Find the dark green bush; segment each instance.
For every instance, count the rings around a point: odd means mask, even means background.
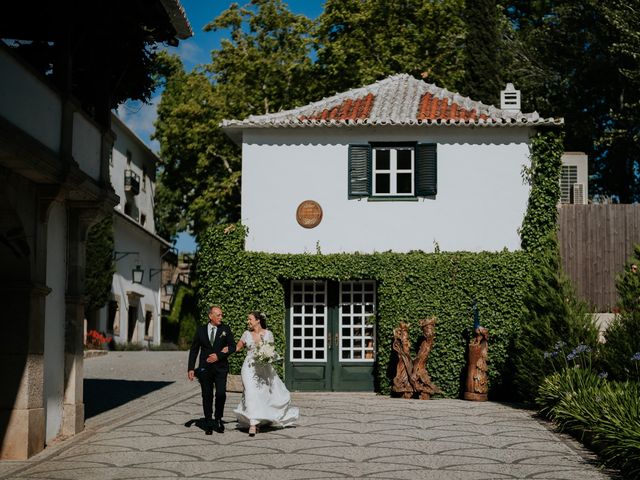
[[[557,345],[562,343],[568,346],[569,350],[581,344],[587,345],[594,350],[598,343],[598,329],[592,316],[588,311],[585,304],[577,300],[569,280],[562,274],[559,263],[559,254],[554,248],[541,253],[530,277],[524,303],[525,313],[523,317],[522,332],[515,340],[513,358],[513,387],[512,392],[517,400],[530,402],[534,399],[543,380],[557,369],[552,362],[545,358],[545,353],[557,352]]]
[[[617,382],[607,381],[590,369],[569,367],[546,378],[542,384],[537,400],[541,408],[541,413],[554,421],[560,428],[588,441],[591,447],[596,449],[605,463],[612,467],[621,469],[625,479],[637,479],[640,474],[640,385],[636,382]]]
[[[619,275],[616,281],[616,286],[619,296],[619,314],[609,326],[605,333],[605,343],[602,347],[601,352],[603,367],[613,378],[622,381],[629,379],[640,381],[640,371],[637,360],[633,360],[634,356],[640,352],[640,246],[637,245],[623,272]]]

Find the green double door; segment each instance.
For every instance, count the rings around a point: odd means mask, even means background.
[[[337,282],[321,280],[296,280],[289,283],[286,324],[287,348],[285,359],[285,383],[291,391],[374,391],[373,370],[376,352],[375,312],[376,304],[375,282],[368,280]]]

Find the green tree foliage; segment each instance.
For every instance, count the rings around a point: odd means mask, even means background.
[[[557,222],[557,211],[556,207],[560,198],[560,188],[559,183],[563,148],[562,143],[563,135],[552,131],[543,133],[539,133],[531,140],[531,167],[524,170],[524,177],[531,186],[527,209],[520,232],[522,248],[530,252],[538,253],[555,248],[555,243],[549,244],[549,240],[554,239]]]
[[[109,298],[115,268],[113,258],[114,242],[113,223],[113,219],[112,215],[107,215],[104,219],[92,226],[89,231],[86,246],[86,294],[88,298],[86,306],[87,310],[91,311],[100,309],[105,305]]]
[[[392,2],[381,0],[327,0],[318,21],[317,39],[318,57],[317,66],[321,80],[321,89],[324,94],[331,94],[367,84],[396,73],[408,73],[444,87],[452,89],[459,84],[463,74],[463,45],[465,28],[461,13],[464,4],[463,0],[447,0],[439,1],[407,0]]]
[[[506,59],[503,50],[501,28],[507,28],[506,24],[500,21],[502,16],[498,9],[496,0],[475,0],[466,3],[463,17],[466,24],[466,35],[464,53],[464,79],[460,85],[459,92],[473,99],[492,105],[500,105],[500,92],[505,86],[503,71]]]
[[[212,52],[212,63],[187,74],[177,58],[165,54],[161,56],[161,72],[165,88],[158,110],[155,138],[160,141],[162,164],[159,176],[158,199],[158,228],[163,235],[174,238],[178,231],[190,230],[198,237],[209,225],[237,221],[240,213],[240,150],[218,127],[223,119],[241,119],[252,114],[262,114],[293,107],[297,104],[308,101],[311,65],[309,32],[313,24],[306,17],[292,14],[280,0],[253,0],[243,8],[235,3],[205,27],[206,31],[229,29],[229,39],[224,40],[220,49]]]
[[[621,380],[631,379],[640,380],[640,360],[631,360],[640,350],[640,245],[636,245],[632,256],[628,261],[623,272],[616,278],[616,286],[619,297],[619,314],[608,327],[605,333],[606,341],[601,350],[602,355],[603,367],[614,379]]]
[[[239,150],[217,126],[223,115],[225,99],[219,96],[208,75],[201,71],[185,73],[181,61],[164,53],[161,57],[165,90],[158,108],[158,118],[154,137],[160,141],[160,168],[156,193],[157,205],[156,211],[158,232],[167,238],[174,238],[177,232],[189,229],[197,234],[207,226],[222,221],[235,220],[239,217],[240,173]]]
[[[577,299],[569,280],[562,272],[559,262],[559,253],[557,249],[549,248],[536,254],[536,264],[532,269],[526,290],[527,294],[524,301],[525,312],[522,318],[522,330],[515,339],[514,350],[510,359],[513,363],[513,385],[511,394],[520,401],[533,402],[539,386],[546,376],[554,372],[556,367],[553,362],[545,357],[545,353],[558,352],[562,355],[582,343],[595,349],[598,341],[598,329],[585,304]],[[549,245],[558,244],[555,238],[545,242]],[[558,347],[563,343],[569,347],[566,351]]]
[[[521,321],[522,331],[515,339],[510,360],[513,364],[511,394],[518,400],[532,402],[540,384],[554,370],[554,366],[544,355],[558,349],[559,342],[565,343],[571,348],[584,344],[595,347],[598,339],[598,330],[585,304],[577,299],[569,280],[562,272],[556,231],[557,207],[560,195],[559,182],[562,148],[562,136],[552,132],[539,134],[531,140],[531,168],[524,172],[531,185],[528,207],[521,231],[522,247],[535,255],[526,291],[524,314]]]
[[[166,325],[168,328],[163,327],[163,339],[174,342],[178,345],[179,348],[184,350],[189,348],[198,324],[196,320],[197,307],[194,289],[187,285],[181,284],[177,289],[170,313],[166,318]]]
[[[514,26],[510,41],[514,61],[512,68],[516,85],[522,90],[524,110],[537,110],[544,116],[564,117],[566,125],[565,150],[570,151],[585,151],[589,156],[591,174],[590,188],[593,193],[612,197],[625,204],[640,200],[640,187],[637,174],[640,156],[638,149],[638,97],[639,91],[630,72],[637,71],[638,50],[637,35],[638,1],[626,2],[601,2],[597,0],[542,0],[533,2],[519,0],[502,3]]]

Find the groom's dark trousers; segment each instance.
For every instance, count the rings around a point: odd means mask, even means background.
[[[227,377],[229,369],[228,356],[235,351],[236,345],[230,328],[226,325],[222,324],[218,326],[213,346],[208,337],[208,328],[207,324],[197,327],[189,353],[188,370],[194,370],[201,386],[203,408],[205,419],[211,420],[213,416],[217,420],[222,420],[226,398],[226,389]],[[213,363],[207,363],[206,360],[211,353],[218,355],[218,361]],[[195,364],[199,353],[199,367],[195,370]],[[215,412],[213,408],[214,388],[215,386]],[[221,352],[225,346],[229,349],[227,353]]]

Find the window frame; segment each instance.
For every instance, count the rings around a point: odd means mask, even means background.
[[[405,197],[410,198],[415,197],[415,183],[416,165],[415,160],[416,156],[415,145],[372,145],[372,163],[371,172],[372,178],[371,197]],[[409,193],[398,193],[398,175],[407,173],[411,175],[410,184],[411,188]],[[398,169],[398,151],[407,151],[411,152],[411,164],[410,169]],[[382,193],[378,191],[378,185],[377,176],[379,172],[389,175],[389,193]],[[378,169],[378,151],[389,151],[389,169]]]

